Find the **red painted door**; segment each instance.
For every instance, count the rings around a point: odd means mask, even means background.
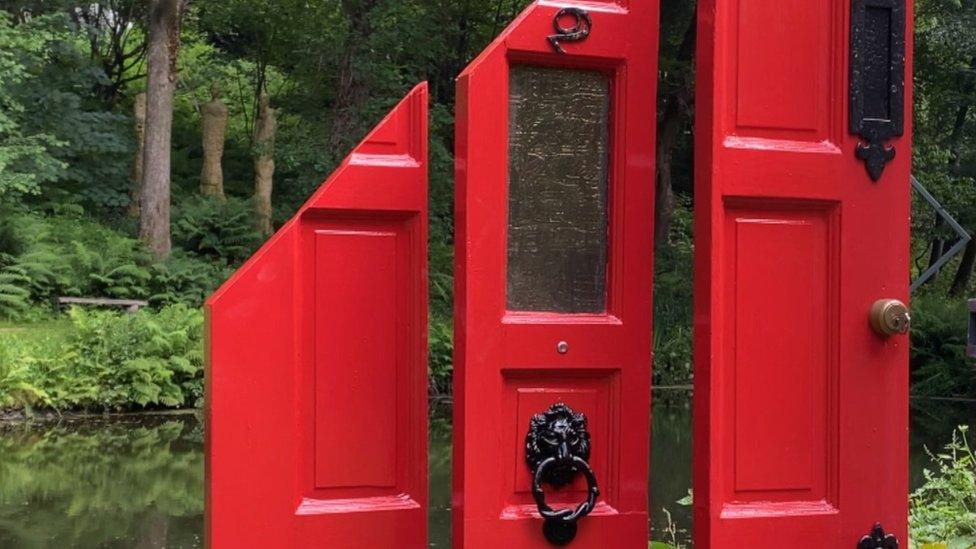
[[[908,413],[908,338],[902,334],[883,335],[871,327],[873,303],[886,298],[908,301],[911,63],[911,1],[895,0],[702,0],[699,4],[696,156],[695,473],[694,483],[696,548],[771,547],[872,549],[891,546],[871,538],[858,545],[877,523],[907,547]]]
[[[540,485],[544,502],[559,523],[574,511],[581,511],[572,548],[633,548],[646,546],[651,318],[652,239],[655,109],[658,11],[652,0],[534,2],[460,75],[457,94],[456,253],[453,515],[453,546],[467,549],[548,547],[533,490],[527,445],[550,457]],[[570,457],[577,456],[592,468],[599,493],[591,507],[583,465]],[[570,484],[555,489],[561,468]],[[544,428],[527,440],[531,421]]]
[[[427,318],[426,243],[427,219],[427,87],[419,85],[371,132],[308,202],[207,302],[207,405],[206,544],[213,549],[268,548],[424,548],[427,542],[426,340]]]

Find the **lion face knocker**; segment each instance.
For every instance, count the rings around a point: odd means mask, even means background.
[[[551,457],[557,458],[557,463],[548,468],[545,481],[557,489],[570,483],[579,471],[572,455],[588,461],[590,455],[590,437],[587,427],[587,418],[582,414],[576,412],[562,402],[553,405],[545,412],[534,415],[530,421],[530,427],[526,437],[526,461],[531,470],[535,471],[544,460]]]
[[[540,516],[544,519],[543,532],[547,540],[555,546],[566,545],[574,539],[577,531],[577,521],[588,515],[594,508],[600,493],[595,475],[588,462],[590,455],[590,438],[585,414],[576,412],[564,403],[556,403],[544,412],[533,416],[526,437],[526,461],[532,475],[532,491]],[[546,483],[557,489],[571,483],[577,474],[583,474],[587,484],[587,499],[574,508],[554,509],[548,505],[542,485]]]

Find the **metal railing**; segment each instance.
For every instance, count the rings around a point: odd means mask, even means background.
[[[948,262],[966,246],[972,238],[968,231],[964,228],[948,213],[937,199],[925,189],[923,185],[912,175],[911,184],[914,190],[933,207],[938,216],[944,220],[960,238],[950,249],[946,251],[926,270],[911,284],[909,291],[913,293],[930,279]]]

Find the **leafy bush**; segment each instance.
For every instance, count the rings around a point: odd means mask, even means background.
[[[21,318],[31,304],[48,303],[60,295],[138,299],[148,299],[154,307],[178,303],[197,306],[231,273],[225,262],[194,256],[177,249],[168,261],[155,263],[141,242],[123,235],[92,220],[71,215],[44,216],[28,213],[12,213],[0,219],[0,318]]]
[[[692,383],[692,287],[693,265],[692,214],[690,198],[678,196],[667,243],[656,251],[653,344],[654,353],[653,384],[657,386],[682,385]]]
[[[942,452],[930,455],[936,465],[937,471],[924,470],[925,484],[911,494],[910,528],[913,548],[923,543],[946,542],[950,549],[967,549],[976,546],[976,455],[967,437],[969,429],[965,426],[960,426]]]
[[[74,308],[70,313],[71,330],[54,341],[37,341],[16,333],[0,339],[0,407],[13,408],[36,407],[114,410],[199,405],[203,394],[203,316],[201,311],[176,304],[156,312],[145,310],[132,314]]]
[[[253,221],[253,212],[249,201],[236,198],[229,198],[225,201],[209,198],[195,197],[187,200],[179,206],[173,225],[173,239],[175,244],[200,257],[212,260],[220,260],[226,264],[240,264],[250,256],[263,240]]]
[[[430,321],[429,330],[429,379],[430,391],[432,395],[449,394],[451,390],[451,379],[453,368],[452,354],[453,350],[453,334],[451,318],[432,314]]]
[[[912,302],[911,354],[911,377],[913,394],[932,396],[976,396],[976,370],[971,359],[966,357],[966,347],[968,315],[967,305],[964,300],[948,300],[940,295],[924,294],[914,298]]]
[[[181,303],[191,306],[200,306],[215,289],[232,274],[233,269],[221,263],[203,261],[176,249],[171,257],[164,262],[153,265],[150,270],[151,276],[149,303],[154,306],[162,306]]]

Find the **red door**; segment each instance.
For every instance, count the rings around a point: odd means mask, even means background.
[[[424,548],[427,542],[426,347],[427,87],[423,84],[412,91],[353,152],[313,196],[207,303],[207,413],[206,542],[211,549],[270,548]]]
[[[657,40],[658,11],[655,2],[638,0],[533,3],[462,74],[458,82],[457,133],[456,258],[453,515],[453,546],[468,548],[548,548],[547,537],[582,548],[646,547],[651,316],[652,231]],[[533,495],[534,472],[540,469],[538,494]],[[540,505],[551,518],[540,519]]]
[[[872,549],[893,546],[883,539],[892,534],[907,547],[908,411],[908,342],[904,315],[897,303],[886,301],[881,324],[872,328],[872,308],[880,299],[908,300],[910,104],[911,1],[897,0],[703,0],[699,3],[696,167],[695,530],[696,548],[771,547]]]

